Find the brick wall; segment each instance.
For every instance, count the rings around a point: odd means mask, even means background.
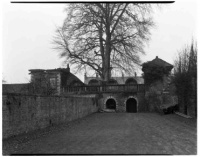
[[[12,94],[8,95],[3,95],[3,138],[7,138],[11,136],[16,135],[23,133],[28,132],[47,127],[48,126],[65,122],[68,122],[85,116],[98,111],[98,105],[95,97],[67,97],[53,96],[49,97],[45,96],[29,96],[21,95]]]

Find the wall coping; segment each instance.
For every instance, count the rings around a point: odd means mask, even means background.
[[[88,95],[66,95],[68,96],[64,95],[42,95],[36,94],[38,95],[34,94],[28,94],[14,93],[2,93],[2,96],[25,96],[40,97],[57,97],[61,98],[59,97],[72,98],[76,97],[81,98],[94,98],[98,95],[93,94],[91,95],[92,94]]]

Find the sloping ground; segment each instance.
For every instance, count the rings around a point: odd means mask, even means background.
[[[193,119],[187,119],[174,114],[165,115],[161,115],[153,113],[97,113],[67,124],[53,127],[27,135],[22,135],[22,136],[9,139],[3,142],[3,154],[76,154],[174,154],[178,155],[182,154],[187,155],[195,155],[197,152],[197,136],[196,121]]]

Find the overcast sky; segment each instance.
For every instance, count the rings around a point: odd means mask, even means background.
[[[2,43],[3,49],[2,53],[3,61],[2,68],[3,78],[9,83],[26,83],[30,78],[28,69],[49,69],[62,67],[62,61],[59,57],[57,52],[52,49],[52,41],[55,34],[56,26],[61,26],[66,15],[64,11],[65,4],[14,4],[7,1],[3,1],[2,6],[3,6],[2,15],[3,24],[2,31]],[[163,6],[161,10],[157,10],[154,15],[154,19],[157,26],[151,32],[152,34],[151,39],[148,45],[145,49],[147,54],[140,59],[144,62],[154,59],[156,56],[172,64],[177,51],[184,47],[185,44],[189,44],[193,38],[196,39],[197,30],[197,0],[176,0],[174,3]],[[83,74],[79,74],[78,77],[83,80]]]

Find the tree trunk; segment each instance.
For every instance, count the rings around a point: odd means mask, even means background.
[[[99,31],[99,35],[100,49],[102,60],[102,70],[101,79],[104,80],[105,79],[105,75],[104,71],[105,67],[105,55],[103,41],[103,27],[102,29],[103,26],[102,25],[103,21],[101,17],[101,22]]]
[[[104,69],[104,81],[108,81],[109,80],[111,76],[110,75],[110,55],[111,51],[110,44],[110,39],[109,38],[111,37],[107,37],[108,39],[106,41],[106,45],[105,58],[104,57],[105,61],[104,64],[105,62]]]
[[[107,82],[110,78],[111,77],[110,74],[110,55],[109,50],[106,50],[105,60],[104,73],[104,81],[106,81]]]
[[[108,13],[106,15],[106,40],[105,47],[106,45],[105,52],[105,56],[104,54],[105,58],[104,57],[105,61],[104,74],[104,81],[107,81],[105,82],[109,81],[110,77],[111,77],[110,74],[110,61],[111,45],[111,39],[110,24],[109,9],[109,4],[107,8]]]

